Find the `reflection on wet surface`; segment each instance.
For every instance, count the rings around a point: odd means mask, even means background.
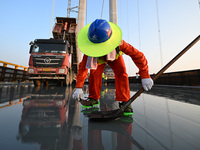
[[[141,94],[132,104],[134,112],[132,116],[124,116],[112,121],[100,122],[89,120],[86,115],[92,111],[97,110],[113,110],[118,108],[118,104],[115,100],[115,90],[114,86],[103,86],[101,94],[100,105],[89,109],[83,109],[78,101],[72,99],[72,94],[75,87],[66,87],[52,86],[39,88],[31,86],[17,87],[9,86],[11,87],[0,87],[0,138],[0,149],[4,150],[13,149],[46,149],[53,149],[58,150],[62,149],[77,150],[116,150],[149,149],[155,150],[170,149],[185,150],[183,149],[195,150],[200,149],[199,138],[200,140],[200,88],[161,87],[155,86],[151,91]],[[132,96],[141,86],[130,85]],[[88,97],[88,85],[84,86],[84,97]],[[20,98],[22,98],[22,103],[16,103]],[[11,101],[15,102],[9,105],[7,105]]]

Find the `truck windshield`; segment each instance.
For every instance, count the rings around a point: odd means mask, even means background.
[[[33,53],[38,52],[43,52],[48,53],[46,52],[51,53],[66,53],[67,51],[67,45],[65,44],[55,44],[41,43],[36,43],[33,47],[32,51]]]

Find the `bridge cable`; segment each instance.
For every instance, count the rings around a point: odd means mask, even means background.
[[[198,0],[199,6],[199,11],[200,9],[200,0]]]
[[[75,12],[76,13],[74,10],[74,18],[76,18]],[[76,0],[75,1],[75,7],[76,5]]]
[[[53,0],[52,11],[51,16],[50,29],[49,34],[49,38],[51,38],[52,28],[53,18],[54,10],[55,0]]]
[[[129,4],[128,6],[128,0],[127,1],[127,30],[128,36],[127,34],[128,38],[128,43],[129,41],[129,21],[128,8]],[[131,70],[131,66],[130,59],[128,59],[128,62],[129,70]]]
[[[137,5],[138,19],[138,29],[139,43],[139,49],[141,52],[141,41],[140,28],[140,15],[139,4],[139,0],[137,0]]]
[[[129,19],[128,12],[128,8],[129,4],[128,6],[128,0],[127,1],[127,24],[128,36],[128,43],[129,41]]]
[[[156,0],[156,10],[157,16],[158,30],[159,41],[160,55],[161,67],[163,67],[163,63],[162,52],[162,45],[161,40],[160,27],[159,15],[158,6],[158,1]]]
[[[104,0],[103,0],[102,5],[101,16],[101,20],[102,18],[104,5]]]

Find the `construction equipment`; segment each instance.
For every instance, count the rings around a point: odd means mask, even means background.
[[[54,82],[59,83],[62,85],[71,85],[76,78],[76,76],[78,68],[78,63],[76,39],[76,18],[61,17],[57,17],[56,19],[57,21],[54,27],[53,32],[53,38],[47,39],[37,39],[33,42],[30,42],[30,55],[28,73],[30,75],[29,80],[33,80],[34,84],[38,86],[39,86],[43,83],[47,85],[51,82]]]

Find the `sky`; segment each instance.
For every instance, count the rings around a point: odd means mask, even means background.
[[[144,53],[148,61],[149,69],[149,74],[156,73],[173,58],[193,40],[200,34],[200,6],[198,0],[118,0],[117,5],[118,25],[121,29],[123,34],[123,39],[130,44]],[[6,1],[2,1],[0,7],[0,17],[1,21],[0,26],[0,60],[24,66],[28,66],[29,56],[29,50],[30,48],[29,43],[35,39],[40,38],[48,39],[51,34],[50,29],[52,29],[57,17],[67,17],[68,0],[55,0],[53,15],[53,23],[51,24],[52,11],[53,5],[53,0],[8,0]],[[165,72],[172,72],[197,69],[200,69],[200,41],[196,44]],[[87,0],[86,9],[85,25],[92,22],[96,19],[102,18],[109,21],[109,0],[104,0],[104,6],[103,4],[103,0]],[[133,76],[139,71],[132,61],[129,56],[124,56],[126,65],[129,76]],[[71,0],[71,7],[78,6],[79,0]],[[77,17],[77,13],[72,12],[69,17]]]

